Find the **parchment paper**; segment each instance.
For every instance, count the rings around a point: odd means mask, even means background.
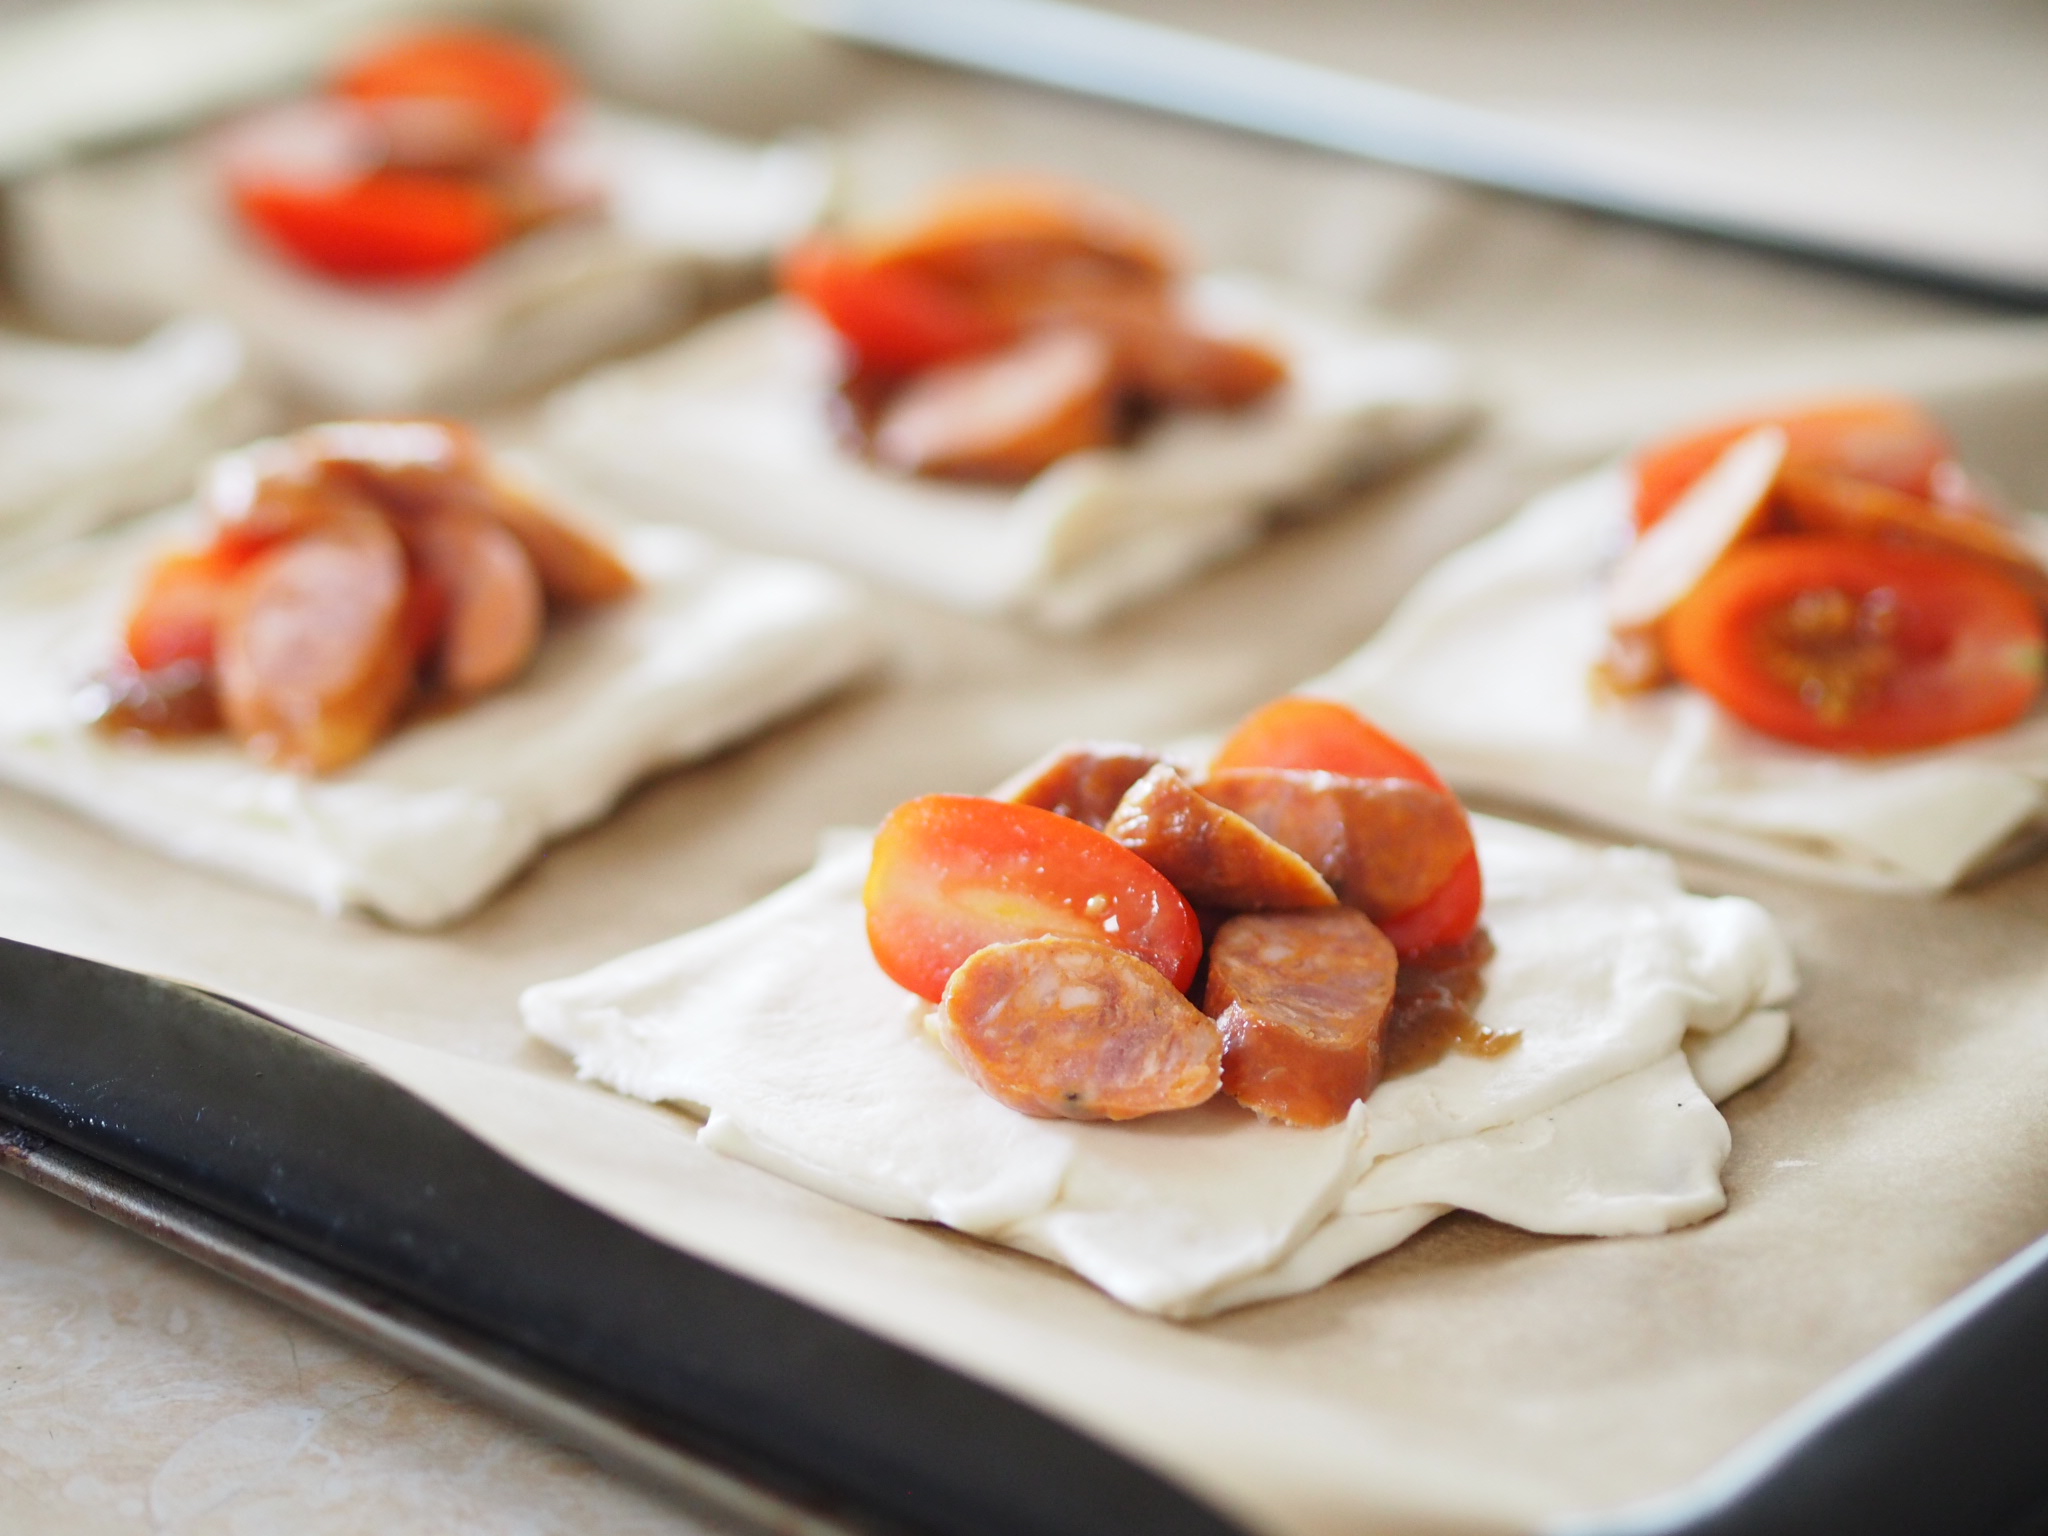
[[[1363,1531],[1516,1530],[1669,1490],[2048,1226],[2047,865],[1938,902],[1826,893],[1690,861],[1694,887],[1756,896],[1786,925],[1807,977],[1788,1063],[1727,1107],[1735,1135],[1728,1214],[1688,1232],[1641,1240],[1546,1240],[1457,1216],[1317,1293],[1189,1327],[1132,1314],[1050,1266],[943,1232],[870,1218],[697,1149],[687,1120],[581,1086],[514,1025],[517,990],[727,913],[799,871],[824,825],[872,822],[899,799],[930,789],[980,790],[1047,745],[1071,734],[1159,739],[1213,727],[1331,663],[1361,640],[1418,572],[1539,487],[1677,413],[1824,386],[1926,386],[1975,457],[2019,494],[2048,503],[2048,335],[2038,323],[1154,122],[900,66],[844,64],[839,108],[863,196],[888,198],[952,166],[1030,159],[1130,186],[1181,216],[1212,254],[1368,298],[1474,352],[1496,379],[1495,424],[1457,451],[1330,521],[1304,526],[1085,642],[1048,640],[896,602],[900,662],[891,678],[721,760],[655,784],[460,927],[428,937],[335,920],[164,862],[28,798],[0,794],[0,932],[271,1003],[414,1089],[536,1171],[655,1233],[999,1384],[1092,1430],[1275,1536]]]

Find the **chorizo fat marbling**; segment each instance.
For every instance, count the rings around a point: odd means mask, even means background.
[[[941,1040],[961,1068],[990,1095],[1015,1111],[1041,1117],[1120,1120],[1196,1106],[1216,1094],[1223,1050],[1217,1027],[1150,964],[1090,939],[1045,938],[981,947],[955,970],[946,986],[936,1021]]]
[[[1263,1117],[1298,1126],[1326,1126],[1344,1120],[1352,1103],[1369,1095],[1382,1075],[1384,1032],[1397,985],[1398,959],[1392,943],[1361,913],[1345,906],[1315,911],[1245,914],[1226,921],[1211,944],[1205,1008],[1216,1019],[1223,1043],[1222,1087],[1234,1098]]]

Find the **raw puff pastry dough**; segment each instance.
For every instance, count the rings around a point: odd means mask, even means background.
[[[1393,468],[1444,441],[1473,411],[1461,368],[1445,350],[1282,295],[1249,277],[1208,277],[1190,285],[1189,308],[1216,331],[1266,340],[1289,360],[1293,377],[1275,398],[1243,413],[1183,412],[1167,417],[1132,447],[1072,454],[1017,490],[912,479],[874,469],[841,447],[826,415],[838,348],[827,328],[794,303],[777,300],[724,319],[652,357],[623,364],[560,391],[550,404],[543,448],[565,467],[650,516],[675,518],[760,547],[822,560],[971,612],[1020,615],[1057,630],[1084,627],[1251,542],[1275,513]]]
[[[2038,711],[2007,731],[1924,753],[1860,760],[1776,742],[1737,723],[1703,694],[1681,686],[1623,702],[1597,697],[1588,680],[1605,643],[1602,577],[1627,540],[1634,481],[1617,466],[1542,495],[1500,529],[1450,557],[1412,591],[1373,640],[1303,691],[1342,698],[1424,754],[1461,788],[1549,806],[1649,839],[1827,883],[1895,892],[1938,892],[2036,835],[2048,798],[2048,716]]]
[[[1481,1016],[1494,1028],[1522,1031],[1522,1044],[1498,1058],[1459,1056],[1383,1085],[1340,1126],[1313,1132],[1268,1125],[1221,1098],[1197,1110],[1112,1126],[1025,1118],[980,1093],[921,1028],[924,1005],[883,976],[867,947],[860,892],[869,853],[865,838],[826,853],[812,873],[733,917],[524,995],[526,1027],[574,1058],[580,1075],[641,1099],[678,1103],[707,1117],[699,1138],[716,1149],[883,1216],[932,1220],[1063,1263],[1130,1306],[1183,1318],[1311,1289],[1459,1206],[1544,1233],[1660,1233],[1719,1211],[1729,1130],[1712,1103],[1770,1069],[1786,1046],[1793,963],[1769,916],[1750,901],[1687,896],[1666,857],[1639,849],[1597,850],[1513,823],[1475,820],[1489,885],[1488,924],[1498,947]]]
[[[351,285],[300,271],[260,246],[227,209],[204,140],[50,173],[17,189],[12,209],[16,272],[31,303],[53,320],[87,334],[120,334],[193,309],[223,314],[241,329],[261,357],[323,408],[356,413],[474,406],[542,383],[606,353],[670,332],[724,285],[760,270],[774,253],[814,223],[829,193],[830,165],[815,148],[792,142],[760,149],[656,120],[591,106],[566,133],[555,152],[607,194],[604,214],[536,231],[454,278],[423,284]]]
[[[842,577],[802,563],[728,554],[685,529],[621,527],[612,536],[645,585],[633,598],[557,622],[522,680],[456,713],[410,723],[356,766],[317,779],[259,767],[225,736],[170,743],[112,739],[77,719],[76,690],[114,647],[139,571],[192,517],[183,509],[45,559],[0,586],[0,666],[14,682],[0,699],[0,781],[45,795],[170,855],[306,898],[327,911],[358,907],[409,927],[447,923],[476,906],[549,840],[600,818],[629,786],[652,770],[705,756],[826,693],[871,663],[876,653],[863,599]]]
[[[87,347],[0,333],[0,556],[12,559],[130,515],[160,507],[187,488],[200,465],[213,454],[250,436],[263,425],[268,408],[250,381],[244,350],[231,328],[217,320],[191,319],[171,323],[132,348]]]

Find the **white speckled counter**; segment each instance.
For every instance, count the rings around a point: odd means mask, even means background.
[[[55,1198],[10,1179],[0,1179],[0,1531],[102,1536],[175,1531],[181,1536],[354,1536],[444,1536],[456,1532],[517,1532],[521,1536],[694,1536],[712,1529],[660,1504],[584,1459]]]

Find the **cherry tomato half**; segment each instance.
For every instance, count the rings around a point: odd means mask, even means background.
[[[1096,940],[1147,961],[1183,991],[1192,981],[1203,950],[1198,919],[1182,895],[1139,856],[1083,823],[1038,808],[971,796],[934,794],[906,802],[891,813],[878,833],[864,893],[870,946],[886,974],[927,1001],[939,1002],[950,974],[971,954],[990,944],[1057,936]]]
[[[1676,673],[1754,729],[1799,744],[1835,751],[1882,753],[1916,750],[2004,728],[2026,712],[2042,687],[2044,620],[2027,592],[1996,568],[1971,557],[1850,538],[1791,536],[1761,540],[1732,551],[1671,614],[1664,635]]]
[[[1255,767],[1321,771],[1357,778],[1395,778],[1446,790],[1443,781],[1423,758],[1363,719],[1357,712],[1336,701],[1290,695],[1265,705],[1238,725],[1211,764],[1211,771]]]
[[[234,552],[211,547],[205,549],[176,551],[161,557],[146,575],[140,595],[130,615],[125,638],[129,657],[142,672],[153,672],[185,660],[210,666],[214,655],[217,620],[231,582],[246,561]]]
[[[1483,879],[1476,848],[1467,854],[1438,890],[1418,906],[1403,914],[1382,920],[1379,925],[1402,958],[1412,958],[1465,939],[1477,928],[1484,901]]]
[[[1390,778],[1419,783],[1449,793],[1448,787],[1425,759],[1374,726],[1349,707],[1331,700],[1289,695],[1260,708],[1238,726],[1213,761],[1211,771],[1258,767],[1315,770],[1357,778]],[[1471,850],[1437,891],[1409,911],[1379,922],[1404,958],[1464,939],[1477,927],[1483,902],[1483,882],[1475,848]]]
[[[477,28],[445,28],[413,33],[365,55],[343,69],[332,84],[336,95],[366,103],[418,100],[454,101],[486,111],[509,146],[530,145],[574,92],[568,72],[546,51],[517,37]]]
[[[1828,402],[1796,410],[1743,418],[1653,444],[1634,459],[1637,482],[1635,516],[1639,531],[1658,522],[1683,493],[1737,439],[1761,425],[1778,424],[1787,432],[1786,471],[1819,470],[1874,482],[1916,496],[1931,496],[1936,467],[1952,456],[1951,445],[1941,427],[1915,402],[1895,397],[1880,396]]]
[[[455,177],[406,171],[380,171],[341,185],[306,185],[238,176],[230,185],[235,204],[247,222],[288,256],[325,275],[354,280],[430,279],[450,275],[475,263],[511,236],[513,223],[497,197],[487,187]]]
[[[887,373],[904,374],[997,349],[1016,339],[1015,323],[971,304],[940,283],[912,272],[879,268],[851,246],[820,236],[798,246],[785,258],[780,276],[783,288],[813,308],[848,344],[863,365]]]

